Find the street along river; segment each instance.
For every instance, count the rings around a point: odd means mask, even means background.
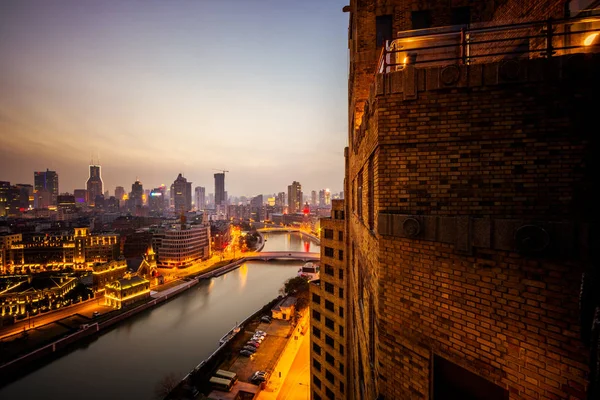
[[[302,262],[253,262],[244,263],[239,268],[219,277],[204,281],[162,305],[134,316],[101,335],[87,345],[80,347],[16,381],[0,389],[0,400],[23,399],[62,399],[66,400],[93,399],[153,399],[156,385],[167,375],[172,374],[180,379],[218,348],[220,338],[235,325],[276,297],[285,280],[295,275]],[[295,233],[270,233],[264,235],[267,241],[263,251],[300,251],[319,252],[319,246]]]

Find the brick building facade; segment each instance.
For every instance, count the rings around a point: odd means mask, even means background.
[[[600,58],[593,47],[544,53],[545,37],[519,41],[520,56],[473,60],[447,60],[442,65],[406,64],[397,69],[379,69],[382,45],[401,31],[453,24],[510,22],[564,17],[569,4],[563,1],[514,1],[476,2],[462,1],[442,2],[353,0],[345,10],[350,12],[349,147],[346,151],[346,199],[347,313],[346,395],[336,392],[326,398],[389,399],[464,398],[509,399],[583,399],[594,394],[594,380],[590,386],[590,343],[586,339],[593,323],[578,303],[583,272],[590,275],[594,217],[591,192],[597,140],[593,135],[595,94],[598,90]],[[552,26],[551,32],[566,32],[574,26]],[[508,31],[499,38],[523,36],[523,32]],[[526,32],[545,33],[533,24]],[[557,43],[570,43],[565,34]],[[323,393],[314,390],[313,399]]]

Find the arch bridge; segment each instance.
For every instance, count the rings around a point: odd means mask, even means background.
[[[269,252],[257,252],[250,255],[245,255],[244,258],[246,261],[255,260],[267,261],[270,260],[300,260],[305,262],[310,261],[320,261],[320,253],[310,252],[300,252],[278,251],[271,251]]]

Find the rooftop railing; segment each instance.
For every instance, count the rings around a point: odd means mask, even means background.
[[[404,69],[408,64],[428,67],[455,64],[477,64],[488,63],[506,59],[535,58],[546,58],[570,54],[600,51],[600,16],[587,16],[558,20],[549,19],[544,21],[525,22],[497,25],[485,23],[449,26],[436,28],[401,32],[396,39],[387,41],[380,55],[378,73],[386,73]]]

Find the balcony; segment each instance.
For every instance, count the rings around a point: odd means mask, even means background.
[[[502,25],[486,23],[450,26],[435,28],[400,32],[397,38],[386,42],[379,59],[378,73],[383,74],[404,69],[408,64],[424,67],[444,66],[454,64],[470,65],[488,63],[508,59],[521,59],[546,58],[581,53],[598,52],[600,48],[600,16],[586,16],[576,18],[515,23]]]

